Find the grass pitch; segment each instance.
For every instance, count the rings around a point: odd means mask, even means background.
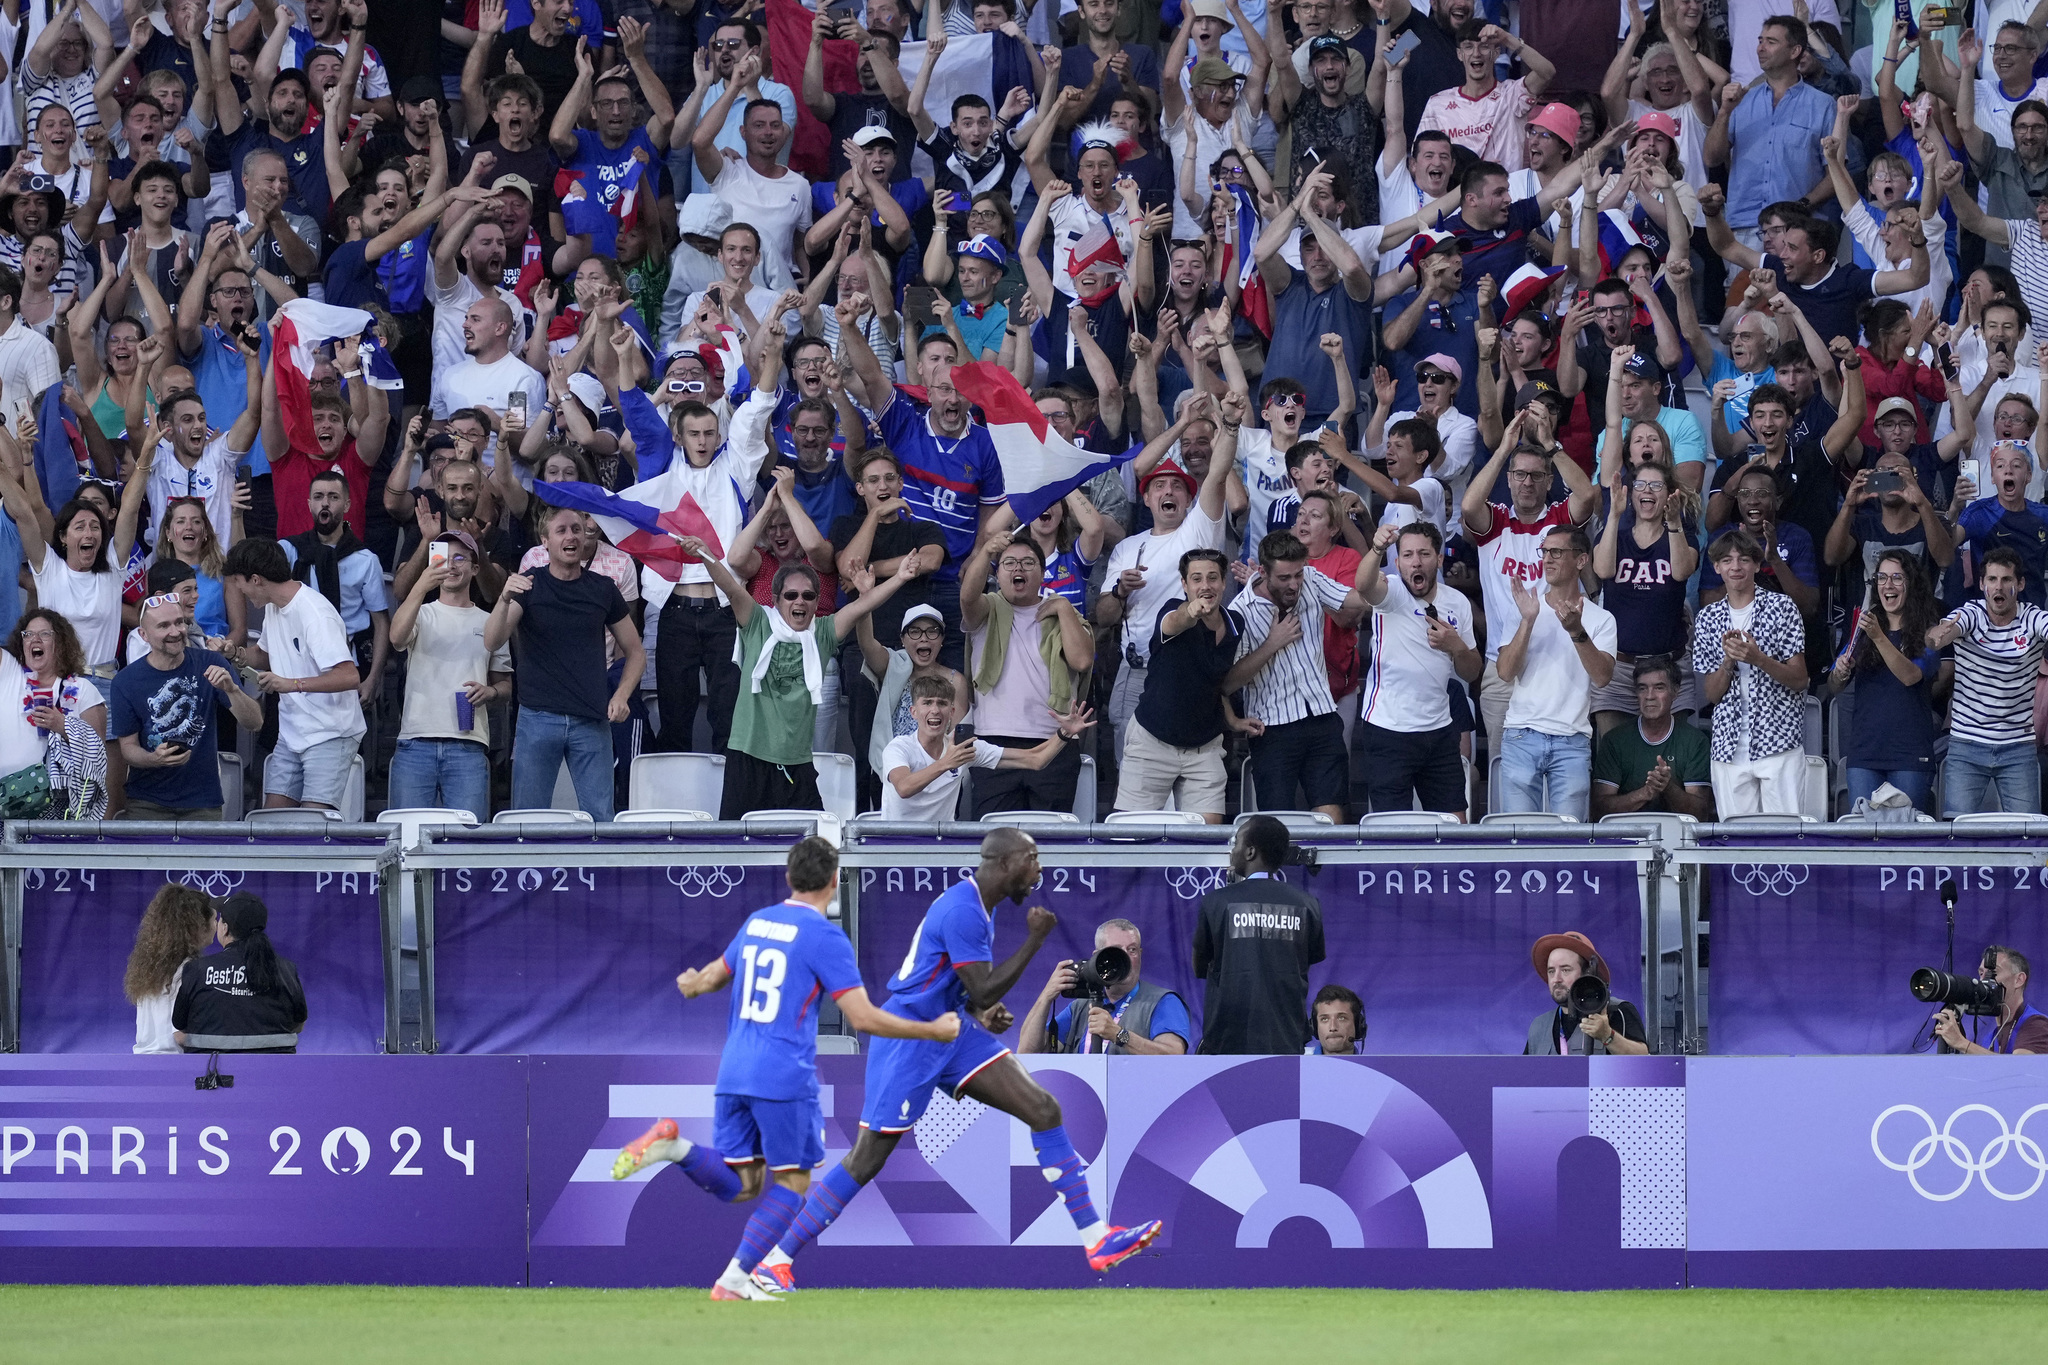
[[[0,1341],[10,1362],[178,1362],[475,1361],[800,1360],[897,1365],[947,1357],[988,1365],[994,1362],[1116,1358],[1189,1364],[1359,1360],[1554,1365],[1720,1362],[1873,1362],[1935,1359],[1995,1329],[2003,1354],[2032,1355],[2048,1344],[2048,1296],[2022,1292],[1831,1291],[1497,1292],[1290,1290],[1178,1291],[809,1291],[784,1304],[712,1304],[700,1292],[355,1288],[133,1288],[0,1286]]]

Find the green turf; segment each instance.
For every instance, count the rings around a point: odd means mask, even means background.
[[[1349,1361],[1684,1365],[1688,1362],[1869,1362],[1937,1359],[1994,1330],[2001,1354],[2033,1355],[2048,1345],[2048,1297],[2029,1293],[1882,1291],[1801,1292],[1701,1291],[1591,1293],[1290,1290],[1180,1291],[812,1291],[784,1304],[711,1304],[697,1291],[486,1290],[354,1288],[121,1288],[0,1286],[0,1358],[13,1362],[283,1362],[405,1360],[516,1362],[529,1360],[797,1362],[906,1365],[944,1356],[972,1364],[1098,1358],[1244,1365]]]

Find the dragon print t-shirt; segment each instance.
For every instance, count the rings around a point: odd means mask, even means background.
[[[181,745],[191,752],[188,762],[167,767],[130,766],[126,790],[131,797],[177,810],[215,808],[222,804],[216,749],[218,729],[216,692],[204,675],[213,666],[230,667],[222,656],[206,650],[188,648],[178,669],[164,671],[151,664],[147,655],[126,667],[112,680],[109,723],[110,740],[134,734],[142,748],[155,751],[167,744]]]

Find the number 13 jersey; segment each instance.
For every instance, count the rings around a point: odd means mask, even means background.
[[[753,912],[722,956],[732,976],[729,1029],[716,1086],[717,1093],[775,1100],[817,1099],[818,1089],[815,1061],[819,996],[827,993],[834,999],[862,985],[854,951],[844,932],[813,907],[793,900]]]

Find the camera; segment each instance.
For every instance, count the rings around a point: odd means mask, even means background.
[[[1607,983],[1591,973],[1579,976],[1569,988],[1568,1000],[1572,1011],[1581,1018],[1604,1013],[1608,1008],[1611,996]]]
[[[1909,981],[1910,990],[1916,999],[1926,1003],[1939,1002],[1944,1005],[1956,1007],[1960,1013],[1977,1016],[1995,1016],[2001,1012],[2003,1001],[2003,988],[1998,982],[1952,973],[1929,967],[1924,967],[1913,972]]]
[[[1132,964],[1128,953],[1122,948],[1112,945],[1099,949],[1091,958],[1073,963],[1076,979],[1075,985],[1060,992],[1063,998],[1088,999],[1098,1004],[1106,1004],[1111,988],[1130,976]]]

